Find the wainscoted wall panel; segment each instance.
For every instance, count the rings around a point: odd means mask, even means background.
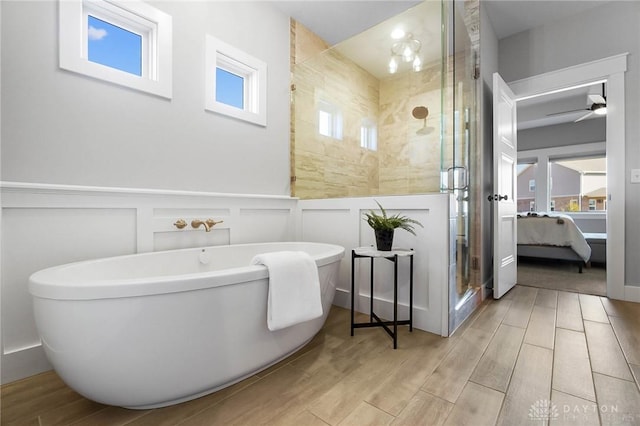
[[[265,206],[261,208],[241,208],[238,215],[233,218],[235,225],[234,229],[235,235],[234,243],[279,241],[294,240],[292,223],[293,224],[295,211],[291,209],[268,208]]]
[[[35,327],[27,285],[29,276],[35,271],[60,264],[101,257],[135,253],[136,249],[136,218],[134,209],[110,209],[10,208],[3,209],[2,255],[3,265],[2,287],[3,349],[12,352],[32,345],[39,340]]]
[[[449,265],[455,270],[455,259],[449,255],[449,221],[450,197],[447,193],[403,196],[380,196],[376,198],[390,214],[400,213],[420,221],[425,228],[416,227],[417,237],[403,231],[396,231],[394,247],[412,248],[416,250],[414,265],[414,323],[417,328],[443,335],[448,334],[447,312]],[[339,284],[333,304],[346,308],[350,307],[351,263],[351,250],[356,247],[375,245],[374,233],[363,219],[363,213],[378,208],[372,197],[316,200],[299,200],[298,205],[300,213],[297,232],[301,239],[336,243],[345,247],[346,253],[341,265]],[[392,317],[392,288],[393,267],[378,259],[375,266],[374,308],[379,315],[388,318]],[[369,313],[369,260],[356,260],[356,310]],[[399,315],[408,315],[408,266],[401,264],[399,271]]]
[[[13,381],[51,368],[40,345],[33,317],[31,296],[28,292],[28,279],[31,274],[43,268],[88,259],[176,248],[269,241],[284,241],[293,239],[296,199],[284,196],[247,195],[72,186],[2,182],[2,280],[1,289],[2,311],[2,383]],[[211,232],[190,227],[192,219],[224,221],[215,225]],[[179,229],[173,225],[179,218],[188,222],[185,228]]]
[[[51,369],[42,350],[33,319],[32,304],[27,285],[30,274],[46,267],[87,259],[175,248],[268,241],[301,240],[339,244],[347,250],[341,266],[335,305],[350,306],[350,254],[353,247],[374,244],[373,232],[361,218],[364,212],[377,207],[372,197],[300,201],[290,197],[88,187],[2,182],[2,282],[1,286],[2,312],[2,384]],[[446,307],[449,263],[454,262],[449,256],[448,243],[449,196],[445,194],[420,195],[376,197],[392,214],[399,212],[420,220],[425,228],[417,228],[417,238],[401,230],[396,235],[396,245],[415,248],[415,323],[417,328],[447,335]],[[377,261],[375,305],[382,316],[391,316],[390,266]],[[369,298],[367,260],[358,264],[358,310],[366,311]],[[401,315],[406,315],[408,271],[400,271]],[[191,228],[191,219],[225,221],[215,225],[211,232]],[[173,223],[183,218],[188,225],[180,230]]]
[[[300,240],[338,244],[345,248],[345,256],[340,265],[338,281],[341,285],[337,290],[334,300],[334,304],[345,308],[350,307],[350,275],[351,267],[349,258],[350,254],[350,249],[356,241],[359,241],[360,228],[358,222],[359,218],[359,209],[351,208],[345,198],[331,200],[299,200],[299,208],[300,214],[298,235]]]

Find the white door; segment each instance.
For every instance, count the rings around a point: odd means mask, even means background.
[[[494,245],[493,256],[493,266],[494,283],[493,290],[494,298],[498,299],[515,285],[517,277],[517,196],[516,192],[517,142],[516,104],[514,94],[498,73],[493,73],[493,167],[494,171],[493,182],[493,193],[488,196],[493,204]]]

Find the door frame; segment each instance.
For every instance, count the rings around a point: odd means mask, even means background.
[[[547,93],[559,92],[571,87],[606,81],[607,85],[606,145],[607,163],[607,189],[608,193],[607,212],[607,298],[640,302],[640,288],[625,286],[625,151],[626,144],[625,133],[625,89],[624,74],[627,68],[627,53],[617,55],[535,76],[508,83],[519,101]]]

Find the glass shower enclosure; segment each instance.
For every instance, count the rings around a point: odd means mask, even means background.
[[[450,278],[449,299],[449,335],[469,315],[479,300],[474,271],[474,224],[473,160],[477,117],[477,96],[478,0],[425,1],[386,21],[334,46],[330,46],[295,20],[291,24],[292,101],[291,106],[291,195],[304,199],[315,199],[385,195],[402,195],[441,192],[451,193],[455,199],[455,216],[451,218],[451,243],[455,244],[456,270]]]

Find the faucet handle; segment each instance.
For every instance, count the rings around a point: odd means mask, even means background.
[[[181,229],[185,228],[187,226],[187,222],[183,219],[179,219],[173,224],[176,228]]]

